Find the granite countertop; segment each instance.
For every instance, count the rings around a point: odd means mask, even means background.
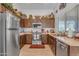
[[[29,34],[33,34],[29,32],[30,33],[22,33],[18,34],[21,36],[22,35]]]
[[[31,34],[33,34],[31,32],[28,32],[24,33],[20,33],[20,35]],[[43,33],[41,33],[46,35],[51,33]],[[53,33],[52,33],[53,35],[55,34]]]
[[[49,35],[53,37],[62,42],[65,43],[70,46],[79,46],[79,39],[71,38],[69,38],[65,36],[57,36],[50,33]]]

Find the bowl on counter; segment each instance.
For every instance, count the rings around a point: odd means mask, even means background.
[[[75,37],[76,40],[79,40],[79,33],[76,33],[74,37]]]

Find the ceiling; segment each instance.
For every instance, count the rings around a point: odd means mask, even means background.
[[[49,14],[52,12],[54,12],[52,11],[56,8],[57,4],[58,3],[17,3],[13,4],[14,6],[14,8],[16,8],[20,11],[28,16],[29,14],[36,15],[42,15],[40,16]]]

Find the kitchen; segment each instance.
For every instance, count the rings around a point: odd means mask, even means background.
[[[75,3],[12,3],[14,4],[8,3],[1,3],[0,6],[0,56],[79,56],[79,26],[78,22],[79,24],[79,4]]]

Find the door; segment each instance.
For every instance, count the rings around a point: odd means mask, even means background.
[[[19,28],[18,21],[17,21],[15,16],[9,13],[7,13],[6,26],[6,33],[7,47],[7,55],[12,56],[18,56],[19,54],[20,49],[19,51],[20,48],[19,47],[19,29],[18,31]]]
[[[7,42],[7,55],[10,56],[18,56],[19,54],[19,42],[18,44],[19,40],[19,37],[17,33],[17,30],[7,30],[6,36]]]
[[[6,24],[6,28],[19,28],[19,22],[17,17],[13,15],[8,12],[5,14],[7,15]]]

